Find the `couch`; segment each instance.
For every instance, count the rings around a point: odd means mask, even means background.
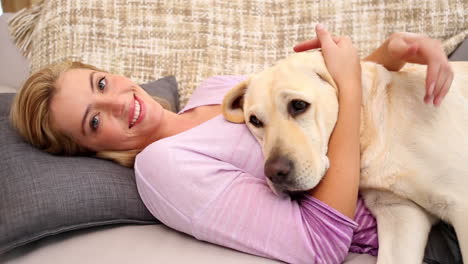
[[[80,230],[67,232],[45,238],[10,251],[0,257],[0,262],[11,264],[42,263],[182,263],[186,262],[195,263],[277,263],[277,261],[259,257],[200,241],[179,232],[173,230],[161,224],[145,225],[136,225],[120,224],[120,225],[93,227]],[[0,18],[0,92],[15,92],[20,88],[21,84],[28,75],[30,70],[30,60],[23,56],[21,51],[15,46],[5,23],[13,14],[3,14]],[[464,41],[452,54],[452,60],[468,60],[468,41]],[[375,263],[376,259],[368,255],[350,254],[344,263]],[[186,80],[187,83],[194,80]]]
[[[160,224],[152,225],[118,225],[88,228],[83,230],[71,231],[42,239],[8,252],[0,256],[0,263],[10,264],[63,263],[71,264],[76,263],[111,263],[115,264],[136,263],[280,263],[277,261],[263,258],[197,240],[189,236],[171,229]],[[28,60],[22,55],[14,44],[7,28],[7,21],[13,14],[7,13],[0,16],[0,59],[0,93],[11,93],[17,91],[29,73]],[[358,255],[353,254],[348,257],[349,263],[374,263],[376,259],[368,255]]]

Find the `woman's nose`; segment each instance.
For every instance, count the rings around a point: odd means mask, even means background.
[[[125,111],[125,105],[122,100],[118,100],[118,98],[113,98],[109,97],[101,100],[99,108],[100,108],[104,111],[106,111],[116,117],[122,117]]]
[[[123,115],[125,107],[123,103],[118,102],[114,102],[110,104],[112,105],[111,106],[112,114],[117,117],[121,117]]]

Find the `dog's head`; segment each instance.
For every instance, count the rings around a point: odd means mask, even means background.
[[[265,157],[265,173],[269,185],[276,194],[280,195],[310,190],[318,184],[328,168],[329,164],[327,153],[328,141],[337,120],[338,111],[337,88],[325,65],[321,52],[314,52],[294,54],[260,73],[252,76],[229,91],[225,96],[222,107],[224,117],[231,122],[240,123],[246,123],[252,133],[260,143]]]

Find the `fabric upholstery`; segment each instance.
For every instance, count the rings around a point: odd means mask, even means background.
[[[142,84],[140,86],[147,91],[151,95],[160,97],[166,100],[171,106],[173,111],[178,112],[179,108],[179,95],[177,89],[178,85],[176,80],[174,76],[168,76],[158,80]]]
[[[159,222],[147,211],[138,194],[132,169],[126,168],[109,161],[88,157],[68,157],[51,155],[39,150],[24,142],[16,132],[11,128],[8,117],[10,104],[14,94],[0,94],[0,153],[0,226],[0,254],[17,247],[45,237],[72,230],[104,225],[129,223],[134,224],[153,224]],[[177,85],[174,77],[166,77],[151,83],[142,85],[150,94],[162,97],[174,105],[177,100]]]
[[[468,61],[468,39],[466,39],[450,54],[449,59],[452,61]]]
[[[368,54],[393,32],[404,31],[427,34],[432,37],[441,40],[447,53],[451,52],[468,34],[468,2],[459,0],[385,1],[364,0],[360,1],[334,1],[308,0],[268,1],[246,0],[218,1],[97,0],[78,1],[74,0],[45,0],[42,6],[16,23],[16,37],[30,56],[32,70],[36,70],[50,63],[67,58],[74,58],[127,76],[138,82],[144,82],[164,75],[175,75],[180,85],[181,103],[183,107],[196,86],[207,77],[226,74],[243,75],[256,72],[291,53],[294,44],[313,37],[315,24],[321,21],[334,35],[350,35],[363,56]],[[26,25],[28,16],[38,20],[30,30],[30,39],[27,35],[28,29],[18,26],[22,20]]]

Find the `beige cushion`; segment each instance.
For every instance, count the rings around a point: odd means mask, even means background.
[[[468,2],[456,0],[386,1],[321,1],[317,0],[299,1],[294,0],[274,1],[245,0],[215,1],[189,0],[185,1],[69,0],[47,1],[27,17],[39,19],[31,33],[31,43],[29,47],[32,69],[36,70],[50,63],[69,58],[80,60],[114,72],[123,74],[140,83],[166,75],[175,75],[180,84],[181,104],[185,104],[194,88],[206,77],[222,74],[248,74],[258,71],[291,53],[293,44],[314,37],[314,27],[317,22],[325,24],[330,31],[338,35],[350,35],[363,55],[368,54],[394,31],[407,31],[427,34],[444,42],[445,50],[449,52],[468,35]],[[27,19],[23,18],[23,23],[27,23]],[[22,32],[29,31],[23,27]]]
[[[16,90],[15,88],[3,85],[0,85],[0,93],[15,93],[17,92],[17,88]]]
[[[235,264],[240,263],[244,264],[281,263],[277,261],[247,254],[204,242],[179,232],[170,229],[162,225],[149,225],[145,226],[131,226],[90,228],[84,231],[78,231],[51,237],[15,250],[0,257],[0,263],[9,264],[33,264],[42,263],[53,264],[110,263],[115,264],[138,263],[159,263],[224,264]],[[345,259],[344,264],[376,264],[376,258],[369,255],[352,253]]]
[[[280,262],[243,253],[197,240],[184,234],[172,230],[162,225],[149,225],[145,226],[125,226],[109,228],[92,228],[87,230],[49,238],[7,254],[0,258],[0,263],[9,264],[35,264],[40,263],[55,264],[110,263],[115,264],[136,263],[188,263],[192,264],[243,263],[272,264]]]

